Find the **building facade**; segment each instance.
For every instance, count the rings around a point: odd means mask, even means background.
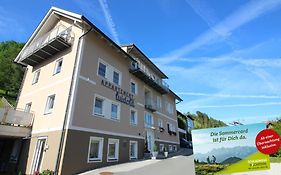
[[[108,165],[126,162],[143,158],[145,152],[151,152],[156,147],[161,152],[166,146],[170,152],[178,150],[179,142],[177,125],[176,102],[182,100],[162,81],[168,77],[155,65],[150,60],[140,49],[133,44],[119,46],[83,16],[53,7],[49,11],[17,57],[14,61],[27,67],[16,108],[28,108],[34,112],[34,118],[31,135],[28,143],[23,146],[22,153],[26,156],[21,156],[20,165],[22,171],[28,174],[47,169],[53,170],[59,174],[73,174]]]

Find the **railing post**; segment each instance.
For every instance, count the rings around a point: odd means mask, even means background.
[[[3,118],[1,122],[4,123],[6,123],[6,121],[8,114],[9,108],[7,107],[5,107],[5,110]]]

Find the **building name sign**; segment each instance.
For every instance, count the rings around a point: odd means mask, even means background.
[[[111,89],[116,92],[116,100],[131,106],[133,107],[135,106],[134,103],[134,95],[133,95],[130,93],[117,86],[110,82],[106,80],[102,80],[101,83],[104,86],[110,89]]]

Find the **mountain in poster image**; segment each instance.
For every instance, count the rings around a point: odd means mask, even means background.
[[[216,148],[204,154],[200,153],[196,153],[194,156],[195,161],[196,160],[198,160],[201,162],[207,162],[207,161],[208,156],[211,160],[213,155],[215,156],[216,160],[217,163],[221,163],[229,158],[236,158],[236,160],[238,159],[242,159],[258,151],[256,147],[244,146],[236,146],[238,147],[227,148],[223,147],[219,148]]]

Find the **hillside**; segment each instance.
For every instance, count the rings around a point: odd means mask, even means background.
[[[222,164],[226,164],[224,165],[229,164],[233,164],[241,160],[243,160],[237,157],[230,157],[225,160],[220,163]]]
[[[24,45],[23,43],[19,43],[14,41],[8,41],[4,42],[0,42],[0,98],[3,96],[11,103],[14,105],[16,100],[21,83],[23,76],[24,72],[23,67],[19,65],[14,63],[13,61]]]
[[[195,159],[200,161],[201,162],[206,162],[206,158],[209,156],[211,158],[213,154],[215,156],[218,163],[221,163],[227,159],[225,158],[236,157],[242,159],[258,151],[256,147],[242,146],[236,146],[238,147],[227,148],[223,147],[214,149],[204,154],[198,153],[194,155]]]
[[[213,119],[215,118],[210,117],[206,114],[199,111],[197,111],[196,114],[192,114],[188,113],[187,115],[188,115],[194,119],[194,127],[195,129],[210,128],[218,127],[227,126],[225,123],[219,120]]]

